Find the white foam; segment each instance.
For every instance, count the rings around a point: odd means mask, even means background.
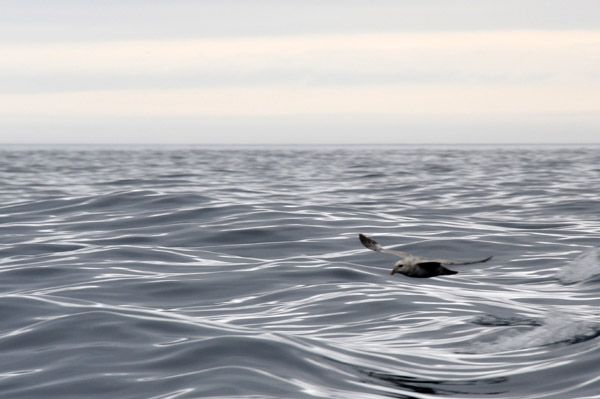
[[[574,283],[586,280],[592,277],[600,274],[600,248],[596,247],[597,248],[592,248],[582,253],[556,273],[556,277],[563,283]]]
[[[567,343],[574,343],[592,338],[598,335],[600,329],[599,325],[584,321],[576,320],[567,314],[556,310],[548,312],[545,318],[542,326],[532,328],[525,331],[522,329],[512,329],[493,342],[488,343],[480,342],[474,345],[474,350],[480,353],[502,352],[537,347],[564,342]]]

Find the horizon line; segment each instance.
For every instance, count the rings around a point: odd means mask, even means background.
[[[160,146],[181,147],[186,146],[203,147],[201,146],[214,147],[258,147],[263,146],[278,147],[282,147],[286,146],[293,147],[307,146],[312,147],[320,146],[351,147],[372,147],[395,146],[579,146],[577,145],[585,146],[589,145],[598,146],[600,142],[548,142],[544,143],[534,142],[493,142],[489,143],[479,142],[470,142],[448,143],[443,142],[433,143],[396,143],[392,142],[386,143],[193,143],[189,142],[177,143],[164,143],[160,142],[144,143],[139,142],[123,143],[79,143],[75,142],[69,143],[19,143],[17,142],[5,143],[0,142],[0,146],[40,146],[44,147],[51,146],[63,146],[67,147],[86,146],[108,146],[112,147],[145,146],[149,147]]]

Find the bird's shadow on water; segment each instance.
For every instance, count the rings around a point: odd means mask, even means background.
[[[543,322],[532,318],[518,317],[503,317],[490,314],[485,314],[476,317],[470,321],[471,323],[482,326],[488,326],[492,327],[501,326],[530,326],[535,327],[542,326]]]
[[[405,376],[366,370],[358,370],[362,373],[368,376],[370,380],[365,380],[367,383],[375,381],[380,384],[382,382],[388,385],[392,385],[404,391],[408,391],[420,394],[439,395],[496,395],[506,393],[507,390],[496,389],[483,392],[479,390],[470,393],[467,387],[482,386],[492,386],[496,384],[502,384],[508,381],[508,377],[502,377],[481,379],[457,381],[451,381],[416,378],[418,377]],[[386,395],[392,397],[402,399],[417,399],[417,397],[404,394],[388,393]]]

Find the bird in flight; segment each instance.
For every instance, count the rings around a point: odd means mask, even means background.
[[[384,249],[374,240],[360,233],[359,238],[362,244],[367,248],[374,251],[382,253],[386,253],[398,256],[404,259],[395,263],[391,275],[398,273],[403,274],[409,277],[422,278],[433,277],[441,275],[448,275],[457,274],[458,272],[447,268],[443,265],[465,265],[486,262],[493,258],[490,256],[481,260],[462,262],[438,259],[429,259],[412,255],[408,253],[399,251]]]

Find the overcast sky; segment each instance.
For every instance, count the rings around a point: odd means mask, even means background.
[[[234,0],[106,0],[93,2],[72,0],[0,1],[0,143],[324,144],[447,143],[600,143],[600,3],[596,0],[397,0],[393,1],[313,0]]]

